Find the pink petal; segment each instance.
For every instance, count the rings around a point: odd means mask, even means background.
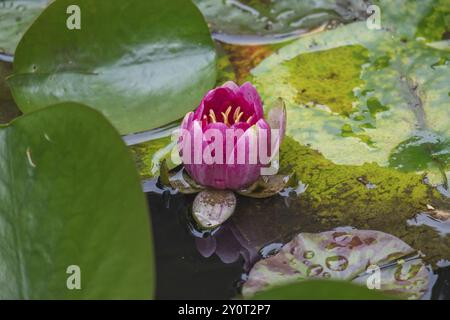
[[[272,129],[278,129],[279,131],[280,141],[280,145],[285,135],[286,127],[286,110],[284,102],[281,98],[278,98],[273,107],[269,110],[267,120]]]
[[[256,89],[250,82],[246,82],[240,87],[239,96],[243,98],[253,109],[253,114],[255,114],[255,122],[264,117],[264,113],[262,104],[261,99]]]

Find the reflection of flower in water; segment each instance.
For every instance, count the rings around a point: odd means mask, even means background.
[[[220,258],[222,262],[227,264],[235,262],[242,256],[244,260],[244,270],[247,271],[252,267],[254,263],[260,259],[258,251],[247,242],[236,227],[235,227],[231,221],[221,226],[214,234],[204,238],[196,238],[196,245],[197,249],[202,256],[206,258],[215,254]]]

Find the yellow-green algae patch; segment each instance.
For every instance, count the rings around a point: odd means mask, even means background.
[[[324,105],[334,112],[347,115],[354,111],[354,103],[358,100],[354,94],[354,89],[364,87],[364,81],[360,79],[362,67],[368,60],[368,50],[361,45],[349,45],[323,51],[318,51],[301,54],[289,60],[284,61],[265,74],[260,74],[252,79],[264,97],[282,96],[296,104],[304,105],[311,104]],[[278,84],[281,88],[286,88],[287,92],[273,92]]]
[[[141,180],[145,180],[153,178],[159,176],[159,166],[163,159],[168,160],[169,167],[172,167],[170,159],[170,154],[173,148],[171,141],[171,137],[169,136],[135,145],[128,147],[134,160]]]
[[[362,46],[354,45],[336,48],[331,50],[302,54],[291,60],[284,62],[290,71],[289,76],[291,85],[297,89],[297,94],[295,98],[295,103],[302,104],[313,103],[327,106],[334,112],[344,114],[348,114],[352,112],[353,106],[353,102],[357,101],[352,90],[357,87],[362,87],[364,83],[360,78],[361,70],[362,65],[368,62],[368,50]]]
[[[280,163],[282,168],[289,168],[294,171],[298,180],[307,186],[306,190],[293,205],[306,212],[315,216],[319,225],[325,230],[339,226],[350,226],[360,229],[367,229],[383,231],[394,235],[402,239],[414,248],[423,252],[426,256],[427,261],[434,263],[441,259],[450,259],[450,235],[442,236],[435,230],[427,226],[408,226],[407,220],[412,219],[418,213],[426,211],[428,205],[448,211],[450,207],[450,201],[433,188],[423,183],[423,176],[412,173],[402,173],[390,168],[384,168],[374,163],[365,164],[361,166],[343,165],[337,165],[326,159],[318,152],[300,144],[291,138],[287,136],[282,147]]]

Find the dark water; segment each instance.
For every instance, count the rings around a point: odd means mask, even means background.
[[[196,247],[195,240],[188,227],[187,215],[190,197],[179,194],[171,196],[166,194],[164,196],[150,191],[147,196],[151,212],[154,239],[157,281],[156,299],[228,299],[236,296],[238,292],[237,287],[242,271],[243,261],[240,257],[235,263],[224,264],[216,254],[206,259],[200,254]]]
[[[285,197],[277,196],[273,198],[258,200],[238,197],[238,208],[232,218],[212,235],[216,243],[215,252],[209,248],[207,242],[200,245],[202,236],[211,239],[208,235],[203,235],[192,230],[190,218],[190,206],[195,196],[171,193],[167,190],[163,192],[154,185],[151,191],[146,193],[151,213],[154,241],[157,278],[156,299],[228,299],[239,298],[241,285],[245,279],[247,273],[254,263],[265,255],[275,252],[296,232],[284,233],[284,237],[279,238],[283,232],[279,229],[280,223],[288,225],[297,224],[302,225],[302,231],[309,232],[319,232],[325,230],[320,230],[313,218],[297,207],[290,209]],[[428,299],[450,300],[450,266],[436,270],[431,279],[433,286],[431,292],[424,297]],[[276,216],[272,227],[268,224],[255,225],[254,215],[267,215],[266,207],[270,207],[271,215]],[[245,241],[239,230],[246,234]],[[262,247],[259,251],[253,248]]]

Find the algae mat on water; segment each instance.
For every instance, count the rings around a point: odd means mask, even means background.
[[[409,225],[407,221],[414,218],[418,213],[424,212],[433,216],[434,212],[429,210],[429,205],[448,214],[450,210],[450,200],[438,192],[435,188],[423,183],[423,177],[414,173],[404,173],[391,168],[384,168],[374,163],[359,166],[353,165],[337,165],[323,157],[319,152],[300,144],[291,137],[286,137],[281,149],[280,167],[284,170],[291,170],[303,186],[298,194],[259,200],[252,199],[252,203],[244,202],[232,218],[233,222],[251,247],[257,251],[269,243],[288,241],[299,232],[319,232],[345,226],[350,226],[360,229],[378,230],[398,237],[415,249],[425,254],[424,260],[434,266],[440,260],[450,260],[450,234],[441,235],[438,230],[426,225]]]
[[[266,105],[280,95],[287,102],[288,122],[287,133],[300,143],[309,145],[337,164],[361,165],[365,163],[375,162],[382,166],[389,166],[405,172],[427,173],[429,181],[436,185],[442,184],[446,186],[450,169],[450,108],[450,98],[448,84],[450,78],[449,51],[436,49],[429,40],[421,38],[417,40],[411,30],[415,30],[408,19],[407,27],[401,24],[409,18],[407,14],[399,23],[403,27],[395,29],[387,17],[386,28],[379,30],[369,30],[365,23],[354,23],[333,30],[302,38],[287,45],[261,62],[251,73],[251,78],[263,96]],[[417,14],[416,8],[409,14]]]

